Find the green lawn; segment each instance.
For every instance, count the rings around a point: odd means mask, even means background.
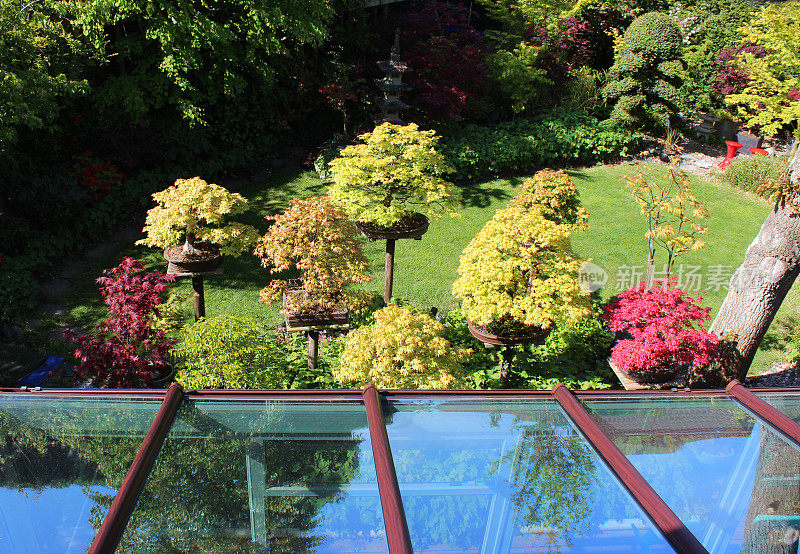
[[[464,205],[461,218],[434,221],[422,241],[405,240],[397,242],[394,294],[422,307],[436,306],[445,311],[456,305],[450,291],[455,277],[460,252],[497,209],[504,206],[522,178],[496,180],[464,187]],[[617,273],[620,268],[635,266],[642,268],[646,259],[646,247],[643,236],[645,223],[622,180],[623,175],[634,175],[638,168],[630,165],[596,167],[571,171],[590,216],[590,230],[573,237],[576,253],[589,258],[609,273],[609,282],[603,290],[604,298],[617,293]],[[705,278],[711,266],[730,266],[731,271],[741,262],[745,249],[755,235],[769,210],[769,205],[755,198],[699,179],[693,179],[695,195],[709,208],[707,247],[678,259],[677,266],[699,266]],[[206,278],[206,301],[208,315],[227,313],[262,318],[273,326],[281,321],[277,306],[265,306],[257,302],[258,290],[268,283],[268,274],[253,255],[237,259],[226,259],[223,275]],[[49,339],[47,330],[59,325],[76,325],[88,329],[103,315],[103,305],[94,280],[102,269],[116,264],[124,254],[144,258],[150,267],[163,269],[166,264],[158,251],[131,245],[112,257],[88,266],[86,276],[71,295],[62,301],[69,307],[68,315],[44,319],[36,340],[51,354],[68,354],[68,348]],[[291,197],[324,194],[326,185],[310,172],[282,171],[271,176],[266,182],[250,184],[239,191],[250,200],[252,207],[245,221],[263,230],[268,226],[262,216],[281,211]],[[780,313],[766,342],[773,349],[762,349],[756,359],[754,370],[765,370],[773,361],[782,359],[780,348],[782,325],[800,306],[800,295],[795,287]],[[366,289],[382,294],[384,243],[377,242],[366,245],[375,278]],[[705,304],[711,307],[713,315],[725,296],[725,289],[704,292]],[[185,293],[190,293],[190,282],[184,279],[179,286]],[[187,300],[184,307],[187,320],[191,319],[191,301]]]

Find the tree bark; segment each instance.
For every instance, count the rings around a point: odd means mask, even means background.
[[[746,251],[744,262],[733,275],[728,293],[709,331],[721,336],[727,333],[736,333],[736,356],[729,357],[723,369],[725,379],[736,378],[743,382],[758,348],[782,302],[800,272],[800,206],[800,197],[796,194],[783,207],[778,202],[764,222],[759,233]],[[790,166],[792,180],[796,182],[800,174],[797,170],[800,165],[799,152],[796,148]]]

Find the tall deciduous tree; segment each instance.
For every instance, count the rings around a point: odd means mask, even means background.
[[[55,3],[57,8],[98,50],[115,62],[115,73],[103,82],[98,100],[111,108],[124,110],[129,117],[141,117],[165,105],[175,106],[188,121],[201,124],[207,121],[207,111],[221,102],[242,102],[247,95],[272,93],[268,99],[274,102],[287,93],[279,91],[277,85],[287,89],[287,79],[296,84],[304,46],[320,44],[327,34],[327,24],[334,12],[326,0],[232,0],[224,2],[187,2],[180,0],[153,2],[146,0],[87,0],[79,3],[66,0]]]
[[[721,336],[736,334],[736,349],[725,362],[722,375],[718,376],[719,380],[744,379],[760,344],[786,295],[800,272],[800,196],[795,187],[786,191],[784,197],[778,200],[746,252],[744,261],[732,277],[729,291],[709,331]],[[790,180],[796,184],[800,176],[800,150],[795,149],[790,166]]]

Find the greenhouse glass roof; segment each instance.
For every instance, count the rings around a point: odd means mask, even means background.
[[[572,392],[559,385],[551,391],[379,391],[372,385],[361,391],[184,391],[176,384],[167,391],[0,390],[0,523],[0,552],[88,552],[419,553],[640,552],[797,553],[800,525],[800,389],[749,391],[735,381],[726,391],[620,392]]]

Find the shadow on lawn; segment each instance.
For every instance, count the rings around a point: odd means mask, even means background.
[[[470,207],[485,208],[489,206],[493,201],[509,199],[511,195],[503,188],[491,186],[491,183],[467,183],[459,185],[462,197],[462,207],[466,208]],[[509,181],[515,186],[523,181],[520,179],[513,179]]]

